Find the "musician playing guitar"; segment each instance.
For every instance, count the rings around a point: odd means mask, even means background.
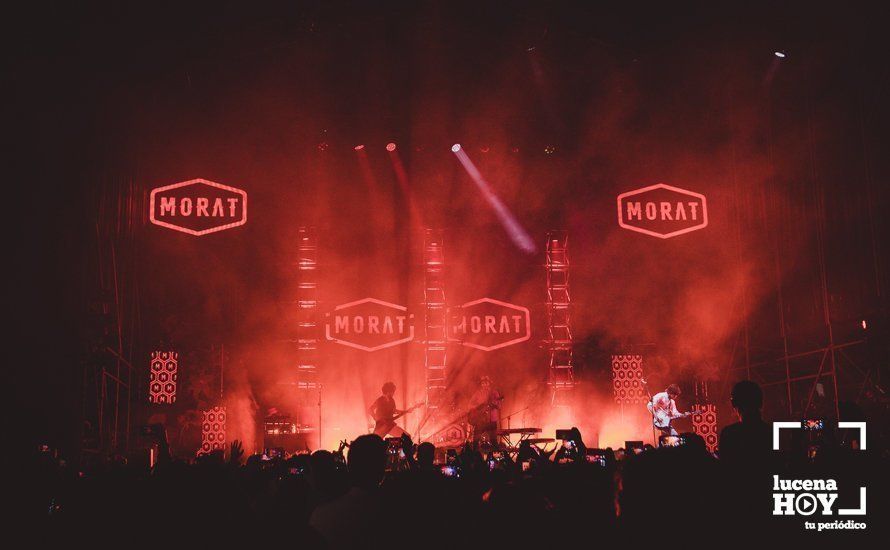
[[[420,406],[420,403],[404,410],[397,409],[393,396],[397,387],[391,382],[386,382],[382,388],[382,395],[376,399],[369,409],[369,413],[375,421],[374,433],[381,437],[389,435],[396,437],[401,437],[405,432],[401,427],[396,424],[395,420]]]
[[[647,404],[647,408],[653,416],[653,426],[664,435],[678,435],[676,431],[671,425],[671,421],[676,418],[681,418],[689,416],[694,413],[690,412],[680,413],[677,408],[675,400],[681,393],[679,386],[675,384],[671,384],[664,391],[654,395]]]

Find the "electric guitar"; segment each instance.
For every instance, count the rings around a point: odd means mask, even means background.
[[[424,402],[419,402],[408,408],[399,412],[391,417],[379,418],[375,418],[375,423],[373,433],[383,437],[395,426],[395,420],[403,416],[424,405]]]
[[[665,428],[669,427],[672,420],[679,418],[684,418],[695,414],[692,411],[681,413],[677,415],[670,415],[668,411],[659,410],[654,412],[653,413],[653,423],[656,428]]]
[[[684,412],[677,415],[671,415],[669,411],[661,409],[655,410],[652,403],[652,395],[648,388],[647,381],[643,378],[641,378],[641,382],[648,397],[647,407],[653,416],[653,425],[657,428],[668,428],[672,420],[678,418],[684,418],[693,415],[695,411]]]

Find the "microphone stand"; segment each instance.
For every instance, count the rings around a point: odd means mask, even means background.
[[[520,413],[527,411],[530,407],[530,404],[522,409],[513,412],[509,415],[505,416],[505,418],[507,421],[507,429],[511,429],[511,420],[512,416],[514,416]]]

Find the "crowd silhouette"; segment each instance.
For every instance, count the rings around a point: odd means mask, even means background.
[[[390,443],[373,434],[360,436],[336,452],[325,451],[268,459],[259,454],[246,457],[239,442],[232,443],[227,456],[218,451],[189,461],[172,457],[163,437],[159,439],[159,459],[153,468],[114,457],[91,465],[71,465],[45,452],[35,462],[27,513],[46,528],[42,532],[67,537],[117,530],[123,537],[224,542],[282,540],[301,548],[368,548],[419,544],[426,547],[548,544],[588,545],[617,536],[630,540],[695,540],[694,548],[710,537],[738,538],[801,532],[800,520],[772,516],[772,475],[831,475],[850,485],[879,483],[870,473],[884,471],[886,460],[882,454],[857,452],[855,440],[826,428],[816,443],[802,431],[786,452],[772,451],[772,426],[761,418],[762,394],[758,385],[745,380],[734,387],[731,399],[741,421],[722,429],[718,454],[708,452],[701,437],[683,433],[683,446],[635,449],[587,449],[578,430],[571,431],[575,444],[548,455],[533,445],[523,445],[515,457],[505,453],[482,453],[469,444],[439,464],[432,443],[415,444],[405,435],[400,440],[403,458],[393,464]]]

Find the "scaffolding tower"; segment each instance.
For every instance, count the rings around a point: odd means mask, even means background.
[[[105,182],[97,192],[97,214],[94,229],[95,246],[91,252],[93,262],[94,284],[88,301],[87,320],[88,331],[86,356],[83,365],[83,382],[81,451],[85,453],[127,452],[130,441],[130,424],[134,374],[132,359],[136,342],[136,329],[139,311],[136,278],[135,230],[134,221],[138,219],[140,193],[133,182]]]
[[[425,229],[423,258],[424,268],[424,305],[425,309],[424,346],[424,363],[426,375],[426,405],[430,414],[444,405],[442,401],[447,384],[447,310],[445,296],[443,231],[434,229]]]
[[[315,425],[321,446],[321,386],[318,376],[318,350],[319,338],[318,315],[318,270],[317,256],[318,248],[316,227],[303,226],[298,229],[297,258],[296,264],[297,270],[296,329],[296,364],[295,371],[298,400],[301,410],[311,410],[313,406],[318,406],[318,418],[311,418],[301,414],[299,421],[301,425]]]
[[[555,406],[567,405],[568,394],[575,386],[573,363],[573,336],[571,328],[571,300],[569,288],[569,262],[567,252],[567,232],[563,230],[553,230],[548,233],[546,249],[546,260],[545,264],[546,274],[547,296],[546,306],[548,329],[546,344],[549,355],[549,371],[548,384],[551,390],[551,404]]]
[[[880,370],[870,353],[865,320],[861,331],[850,331],[850,321],[833,312],[836,298],[828,266],[829,238],[833,232],[848,230],[837,218],[830,218],[828,213],[837,197],[849,195],[852,191],[845,186],[840,190],[831,188],[828,181],[818,176],[816,142],[811,131],[808,141],[810,175],[794,185],[794,203],[770,186],[762,185],[757,191],[758,201],[741,200],[735,202],[736,246],[740,266],[746,262],[742,234],[759,232],[771,255],[774,291],[770,297],[775,306],[778,339],[771,342],[756,338],[748,317],[752,312],[752,299],[744,292],[740,301],[743,323],[730,352],[730,368],[723,370],[722,391],[726,402],[733,383],[741,377],[756,381],[763,389],[768,401],[778,404],[770,413],[785,415],[789,418],[820,417],[841,417],[841,401],[861,399],[869,389],[884,394],[879,385]],[[793,284],[783,281],[789,249],[787,231],[781,225],[766,222],[787,218],[791,214],[812,221],[814,241],[809,244],[808,255],[801,253],[795,267],[805,273]],[[807,334],[797,326],[807,323],[799,312],[792,315],[790,290],[808,280],[818,282],[811,287],[813,302],[807,309],[821,316],[819,329]],[[881,279],[877,263],[874,263],[875,298],[881,297]],[[744,189],[736,177],[733,163],[733,178],[737,196],[745,196]],[[865,195],[869,194],[870,180],[866,176]],[[767,132],[767,143],[772,149],[772,134]],[[876,246],[875,234],[871,232],[872,251]]]

